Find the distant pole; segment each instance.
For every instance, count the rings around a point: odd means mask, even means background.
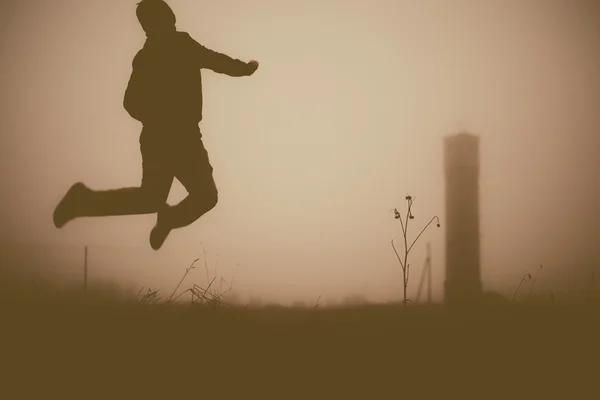
[[[427,246],[427,265],[428,293],[428,298],[427,303],[430,304],[432,303],[432,288],[431,257],[430,244],[428,241]]]
[[[84,251],[84,292],[87,292],[88,271],[88,248],[89,247],[85,246]]]
[[[419,302],[421,295],[423,286],[425,282],[425,278],[427,277],[427,289],[428,291],[427,304],[431,304],[431,261],[430,248],[430,244],[428,241],[427,246],[427,255],[419,284],[417,293],[416,298],[416,302]]]

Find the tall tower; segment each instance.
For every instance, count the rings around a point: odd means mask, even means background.
[[[445,225],[446,229],[446,254],[445,303],[449,305],[464,304],[471,304],[478,301],[482,291],[480,275],[480,238],[479,215],[479,137],[465,132],[444,138],[444,150],[446,205]]]

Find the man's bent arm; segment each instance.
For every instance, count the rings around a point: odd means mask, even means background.
[[[143,121],[144,117],[143,105],[144,99],[143,93],[141,93],[143,84],[142,80],[141,71],[139,71],[139,57],[135,56],[133,63],[133,70],[126,89],[123,105],[124,107],[131,117],[141,122]]]

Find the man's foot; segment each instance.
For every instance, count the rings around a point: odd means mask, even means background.
[[[84,195],[91,191],[83,183],[77,182],[68,190],[66,194],[57,206],[54,212],[53,217],[54,224],[57,228],[61,228],[70,221],[78,217],[78,210],[80,207],[80,203]]]
[[[165,214],[168,210],[168,205],[167,205],[157,213],[157,222],[155,226],[152,230],[150,234],[150,243],[151,247],[155,250],[159,250],[161,248],[172,229],[167,222]]]

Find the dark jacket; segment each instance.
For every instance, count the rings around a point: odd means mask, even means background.
[[[175,32],[171,34],[154,38],[148,38],[144,46],[136,55],[133,61],[133,69],[124,98],[124,107],[131,116],[146,126],[170,124],[198,124],[202,119],[202,82],[200,69],[205,68],[215,72],[237,77],[250,75],[254,69],[250,64],[232,58],[204,47],[193,39],[186,32]]]

